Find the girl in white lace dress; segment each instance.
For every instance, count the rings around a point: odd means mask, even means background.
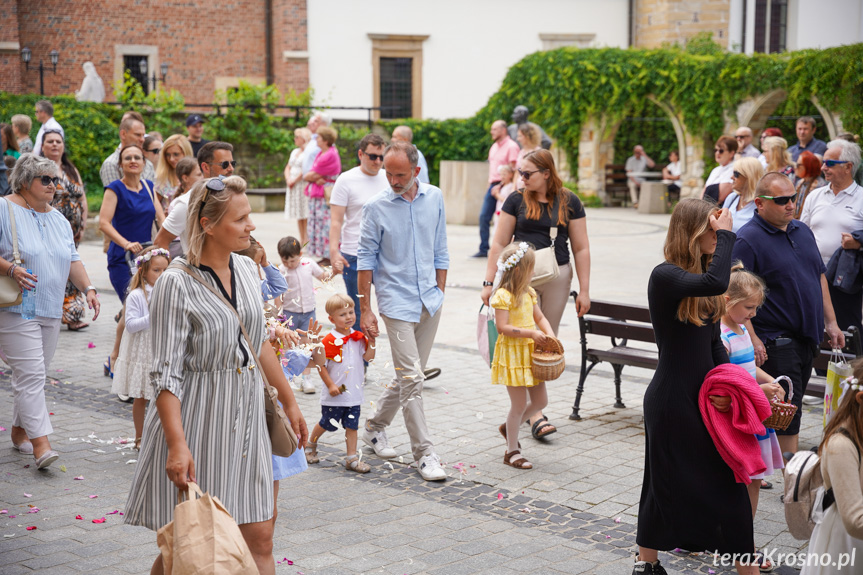
[[[143,251],[135,260],[137,270],[130,284],[130,291],[125,302],[126,323],[118,357],[115,364],[112,393],[133,397],[133,418],[135,430],[135,448],[140,445],[147,402],[153,397],[153,389],[149,382],[152,359],[149,308],[149,296],[156,281],[169,264],[170,256],[168,250],[152,247]]]

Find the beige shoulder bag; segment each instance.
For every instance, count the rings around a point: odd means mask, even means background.
[[[295,433],[282,407],[278,401],[278,391],[269,385],[264,369],[259,369],[268,396],[265,400],[266,418],[273,454],[282,457],[290,457],[298,447],[298,441]],[[236,316],[241,330],[251,353],[255,355],[254,348],[242,321],[237,311],[223,295],[215,288],[190,271],[187,264],[175,259],[168,267],[178,267],[220,299]],[[255,357],[259,364],[259,358]],[[250,369],[256,367],[252,365]]]
[[[13,277],[3,276],[0,279],[0,307],[9,307],[21,304],[22,300],[22,292],[20,287]],[[11,201],[7,198],[5,198],[9,213],[13,251],[13,256],[14,264],[21,265],[22,263],[18,247],[18,240],[17,235],[16,222]]]

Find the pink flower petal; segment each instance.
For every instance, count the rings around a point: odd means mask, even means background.
[[[502,493],[498,493],[497,496],[497,498],[498,500],[502,500],[504,496],[503,495]]]
[[[115,510],[113,511],[106,514],[107,515],[114,515],[119,513],[119,510]]]
[[[92,523],[101,524],[106,522],[106,518],[104,517],[103,517],[99,519],[94,519],[93,518]]]
[[[35,507],[28,509],[28,513],[37,513],[41,510],[39,508]]]
[[[0,426],[0,432],[8,430],[4,427]]]
[[[16,515],[9,515],[9,518],[12,519],[16,518],[18,516]]]
[[[27,529],[25,530],[32,531],[37,529],[37,527],[35,526],[29,526],[25,528]]]
[[[83,516],[79,515],[76,515],[75,519],[78,520],[82,520],[84,519]]]
[[[32,494],[24,493],[24,497],[28,498],[32,497]]]
[[[0,514],[8,514],[8,510],[6,509],[2,509],[1,511],[0,509]]]
[[[82,476],[78,476],[73,478],[75,479],[73,480],[84,480],[84,477]]]
[[[98,495],[90,495],[89,497],[90,499],[94,499],[98,497]]]

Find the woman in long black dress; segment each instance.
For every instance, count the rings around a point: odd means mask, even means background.
[[[658,551],[679,548],[744,554],[752,552],[753,522],[746,486],[736,482],[732,471],[719,454],[703,422],[698,405],[698,395],[706,374],[717,365],[729,361],[720,338],[719,320],[724,310],[723,295],[729,282],[732,250],[736,236],[731,232],[732,218],[728,210],[719,210],[711,202],[693,198],[681,200],[672,214],[664,250],[665,261],[653,270],[648,287],[649,308],[659,350],[659,365],[644,397],[644,417],[646,434],[644,478],[639,508],[637,539],[639,550],[633,574],[666,574],[658,561]],[[758,568],[736,564],[740,574],[758,573]],[[723,410],[728,409],[727,400],[713,397],[714,405]]]

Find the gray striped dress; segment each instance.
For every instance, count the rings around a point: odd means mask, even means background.
[[[201,490],[219,498],[239,525],[271,519],[273,511],[273,479],[270,441],[265,421],[264,388],[257,357],[265,337],[265,330],[260,283],[254,262],[247,257],[232,255],[233,289],[238,312],[255,347],[255,354],[250,354],[234,314],[221,300],[180,269],[170,268],[163,273],[153,290],[150,307],[153,366],[150,374],[155,396],[165,389],[180,398],[183,431],[194,461],[196,478]],[[157,530],[172,520],[178,491],[165,470],[168,451],[158,412],[153,400],[147,410],[141,448],[126,508],[125,523]],[[219,285],[213,276],[197,268],[190,269],[219,290]]]

